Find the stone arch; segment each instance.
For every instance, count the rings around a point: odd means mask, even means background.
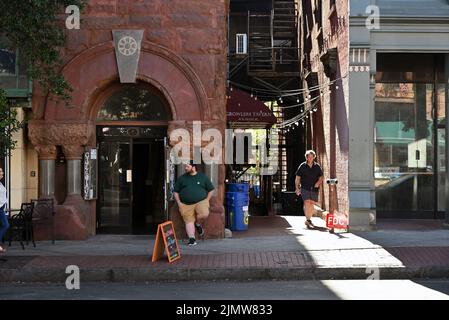
[[[150,42],[143,42],[137,73],[137,78],[157,88],[165,97],[170,106],[174,121],[183,120],[187,121],[198,120],[206,121],[211,119],[210,106],[205,89],[200,79],[191,66],[181,57],[166,48]],[[62,102],[56,103],[51,98],[47,98],[44,116],[45,121],[63,121],[90,122],[95,119],[93,109],[96,101],[99,97],[112,83],[116,83],[119,79],[113,43],[111,40],[85,50],[67,63],[61,71],[74,90],[71,107],[65,107]]]

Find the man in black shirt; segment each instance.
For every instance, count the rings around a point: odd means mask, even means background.
[[[313,150],[309,150],[305,152],[306,161],[300,164],[296,172],[296,177],[295,181],[296,189],[296,193],[299,197],[301,195],[304,201],[304,212],[306,217],[306,221],[305,223],[308,229],[312,229],[314,226],[312,223],[311,218],[314,212],[314,206],[318,199],[318,194],[319,188],[323,181],[323,173],[321,168],[319,164],[315,162],[316,154]]]

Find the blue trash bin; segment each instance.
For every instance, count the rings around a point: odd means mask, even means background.
[[[249,193],[249,184],[247,183],[229,183],[227,184],[228,190],[226,191],[230,192],[234,192]]]
[[[226,206],[230,224],[230,229],[233,231],[244,231],[248,230],[249,212],[248,213],[249,203],[249,197],[248,193],[238,192],[226,192]]]

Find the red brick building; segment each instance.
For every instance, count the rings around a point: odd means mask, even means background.
[[[348,189],[348,171],[349,131],[348,120],[349,100],[348,81],[349,47],[348,0],[314,1],[304,0],[299,2],[302,14],[300,41],[302,56],[303,86],[306,90],[304,94],[304,99],[317,100],[317,112],[310,115],[308,123],[308,148],[315,149],[326,178],[338,178],[337,193],[338,209],[343,212],[349,212]],[[322,208],[329,209],[329,187],[325,184],[321,194],[320,200]]]
[[[91,0],[81,18],[81,29],[67,30],[67,44],[63,53],[64,65],[61,71],[74,90],[71,106],[67,107],[42,94],[35,87],[32,102],[32,118],[28,126],[28,136],[39,155],[39,197],[55,197],[57,202],[56,225],[57,239],[84,239],[102,230],[109,232],[138,233],[142,229],[155,226],[166,218],[167,208],[182,234],[182,224],[174,207],[165,208],[163,191],[169,187],[166,177],[166,151],[171,142],[166,139],[174,128],[191,128],[193,120],[201,121],[203,130],[210,126],[223,131],[226,125],[226,73],[228,0],[195,1],[191,0],[143,0],[139,1]],[[223,197],[224,193],[224,165],[205,170],[209,173],[215,170],[217,191],[211,205],[211,213],[206,226],[207,237],[223,237],[224,227]],[[91,155],[98,158],[98,189],[91,200],[87,200],[81,186],[85,176],[82,172],[83,153],[96,149]],[[148,102],[150,113],[138,108]],[[117,106],[130,108],[126,112],[118,111]],[[137,68],[133,75],[133,62]]]

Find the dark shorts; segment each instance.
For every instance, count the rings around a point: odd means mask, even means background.
[[[318,200],[318,191],[313,191],[301,188],[301,196],[304,201],[309,200],[313,200],[311,201],[317,202]]]

